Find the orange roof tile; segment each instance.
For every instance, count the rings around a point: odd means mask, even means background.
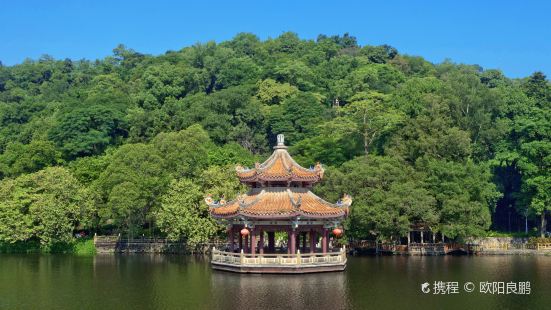
[[[301,166],[290,156],[285,147],[280,146],[275,148],[275,150],[271,156],[262,164],[256,164],[255,168],[250,169],[239,166],[236,167],[237,174],[242,182],[271,181],[302,181],[314,183],[322,179],[324,170],[319,162],[314,168],[308,169]]]
[[[340,205],[328,203],[307,189],[303,188],[268,187],[264,188],[254,188],[246,195],[240,197],[235,200],[222,205],[210,204],[210,213],[215,217],[227,217],[240,216],[260,218],[272,218],[276,217],[280,218],[297,216],[333,218],[344,217],[347,213],[349,204]]]

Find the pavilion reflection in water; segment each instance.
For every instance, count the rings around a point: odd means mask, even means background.
[[[345,309],[350,302],[347,284],[347,272],[292,275],[247,275],[217,272],[213,272],[211,278],[212,298],[219,308],[228,309]]]
[[[346,264],[346,252],[344,248],[331,247],[330,236],[339,237],[342,233],[341,223],[347,215],[352,199],[347,194],[336,204],[327,202],[311,192],[312,186],[323,178],[324,170],[320,163],[309,169],[302,167],[290,156],[284,143],[284,135],[278,135],[273,154],[262,164],[257,163],[253,169],[236,166],[237,175],[242,183],[248,185],[250,189],[247,194],[238,196],[235,200],[229,201],[222,199],[216,201],[210,196],[205,197],[211,216],[228,226],[228,243],[225,249],[213,249],[211,262],[214,269],[247,273],[303,273],[345,270]],[[282,246],[276,246],[276,232],[282,232],[287,235],[287,243]]]

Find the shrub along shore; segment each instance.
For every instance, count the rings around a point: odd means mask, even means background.
[[[79,238],[69,242],[57,242],[47,247],[41,246],[40,242],[36,241],[21,241],[13,243],[0,242],[0,254],[36,254],[40,253],[42,254],[46,253],[57,254],[71,254],[85,256],[95,255],[97,252],[92,238]]]

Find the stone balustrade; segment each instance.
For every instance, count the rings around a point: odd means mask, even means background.
[[[218,262],[223,263],[239,265],[295,265],[310,264],[308,265],[339,264],[346,263],[346,253],[344,248],[337,252],[321,253],[313,253],[301,254],[300,251],[296,254],[253,254],[237,253],[222,251],[213,248],[212,253],[212,262],[214,263]]]

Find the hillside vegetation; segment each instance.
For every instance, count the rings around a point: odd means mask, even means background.
[[[546,214],[551,208],[551,84],[540,71],[522,79],[508,79],[500,71],[449,62],[434,65],[420,57],[404,55],[391,46],[359,46],[353,36],[320,36],[315,40],[302,40],[291,32],[262,42],[253,34],[243,33],[226,42],[198,44],[157,56],[145,55],[120,45],[113,50],[113,55],[100,60],[56,60],[48,56],[13,66],[0,66],[0,243],[37,242],[46,248],[60,242],[71,243],[76,232],[120,233],[131,236],[159,234],[173,239],[186,238],[190,244],[202,242],[225,231],[208,217],[208,210],[202,199],[206,193],[231,198],[245,190],[234,175],[234,164],[249,166],[268,157],[277,134],[284,134],[291,153],[306,168],[320,161],[326,169],[326,179],[313,190],[329,201],[335,201],[346,192],[355,198],[345,230],[350,237],[383,239],[404,236],[411,224],[422,222],[454,239],[483,235],[489,229],[524,231],[526,219],[530,229],[545,230]]]

